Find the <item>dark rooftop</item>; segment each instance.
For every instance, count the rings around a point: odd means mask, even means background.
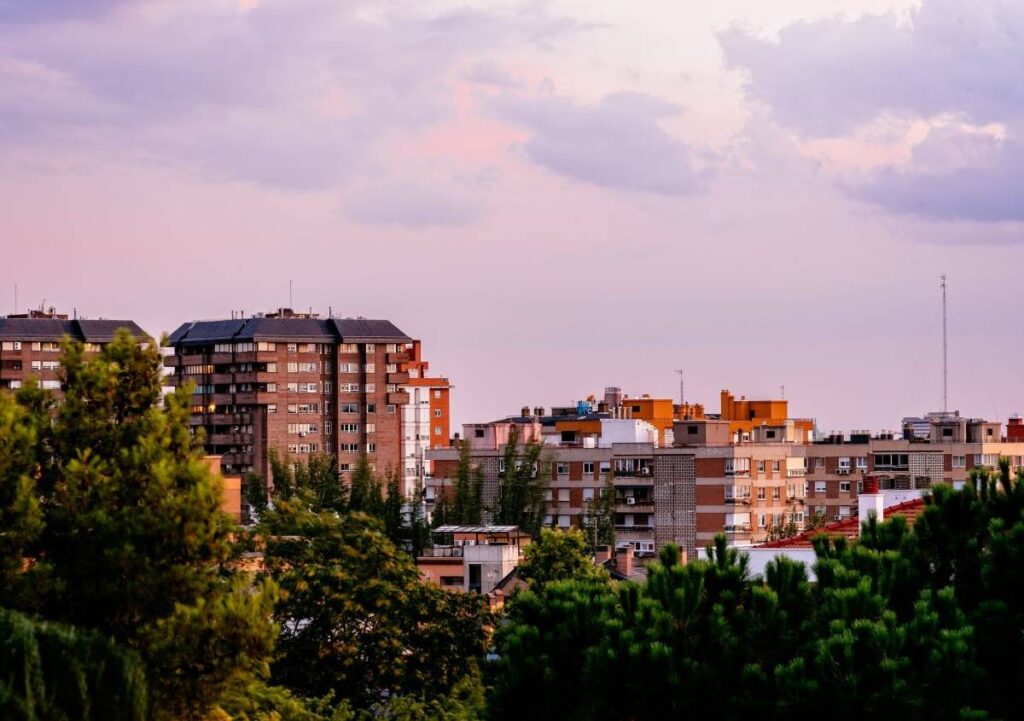
[[[245,319],[198,321],[183,324],[168,337],[170,345],[194,346],[223,342],[264,340],[269,341],[322,342],[408,342],[412,339],[387,320],[361,319],[320,319],[308,317],[256,317]]]
[[[112,340],[117,330],[125,327],[136,338],[145,338],[149,335],[133,321],[125,320],[71,320],[52,318],[0,318],[0,338],[11,340],[34,341],[59,341],[68,336],[75,340],[86,342],[104,343]]]

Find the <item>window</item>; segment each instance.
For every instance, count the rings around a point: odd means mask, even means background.
[[[41,388],[49,390],[55,390],[60,389],[61,385],[60,380],[43,380],[40,384]]]
[[[781,461],[779,460],[773,460],[772,463],[772,469],[774,473],[779,473],[781,469]]]
[[[558,526],[561,528],[568,528],[570,525],[570,515],[558,515]]]
[[[442,434],[442,427],[438,426],[434,426],[434,435],[440,437]]]
[[[570,489],[566,488],[559,488],[557,491],[557,498],[560,503],[568,503],[570,500]]]
[[[376,352],[375,344],[371,343],[368,343],[365,345],[365,349],[368,354]]]
[[[399,352],[399,348],[398,344],[386,344],[385,349],[386,347],[386,352],[390,353],[394,353]]]
[[[296,404],[288,404],[287,407],[287,413],[291,414],[295,414],[298,412],[298,408]]]
[[[343,343],[338,345],[338,353],[359,353],[358,345],[354,343]]]
[[[862,472],[867,470],[867,457],[856,457],[856,464],[857,470]]]
[[[442,410],[438,409],[435,409],[433,413],[435,418],[441,418],[442,416]]]
[[[339,392],[358,393],[360,387],[358,383],[339,383]]]
[[[298,383],[291,382],[286,384],[286,388],[288,392],[292,392],[293,393],[298,392]]]
[[[387,404],[386,408],[386,412],[389,414],[394,414],[396,411],[396,405],[392,404]]]
[[[344,403],[339,406],[340,413],[345,414],[354,414],[358,413],[358,404]]]
[[[758,474],[764,474],[766,466],[764,460],[757,460],[757,470]]]
[[[233,344],[229,343],[218,343],[214,345],[214,353],[229,353],[233,352]]]
[[[268,404],[267,409],[268,414],[276,414],[277,412],[277,405],[275,404]]]
[[[329,394],[333,391],[333,381],[325,381],[323,387],[324,393]]]
[[[257,351],[264,351],[262,352],[271,351],[276,351],[276,342],[259,342],[255,345],[257,346]]]
[[[569,464],[561,462],[557,464],[557,475],[567,475],[569,472]]]
[[[365,426],[366,433],[375,433],[375,423],[367,423]]]
[[[359,453],[359,443],[340,443],[339,446],[339,451],[349,453]]]
[[[826,481],[815,481],[815,489],[814,487],[815,494],[824,494],[826,491]]]
[[[324,430],[325,434],[333,434],[333,421],[325,421],[325,425]]]
[[[840,493],[849,493],[851,489],[851,485],[850,481],[839,481],[839,489]]]
[[[485,429],[483,428],[475,428],[474,431],[474,437],[477,438],[484,438],[485,436]]]
[[[758,528],[766,528],[766,514],[758,514]]]
[[[594,475],[594,462],[583,462],[583,471],[584,475]]]
[[[366,407],[366,412],[369,414],[375,414],[376,412],[376,404],[374,403],[368,403]]]
[[[359,430],[359,424],[355,423],[341,423],[339,426],[339,432],[344,433],[357,433]]]
[[[440,399],[442,395],[442,394],[441,390],[434,390],[434,398],[436,399]]]
[[[373,442],[371,442],[366,444],[366,449],[367,453],[374,453],[376,449],[376,444]]]
[[[287,372],[294,373],[298,372],[298,362],[287,362]]]
[[[370,374],[375,374],[375,362],[367,362],[364,367],[365,373]]]
[[[341,362],[339,365],[339,372],[344,373],[359,373],[359,367],[358,363],[345,362]]]
[[[306,434],[318,431],[317,423],[290,423],[287,427],[287,432],[290,434]]]
[[[851,466],[851,459],[848,457],[842,457],[838,459],[838,469],[849,470]]]
[[[876,469],[886,468],[887,469],[908,469],[908,454],[904,453],[880,453],[874,455],[874,465]]]
[[[594,488],[583,488],[582,495],[582,501],[594,501]]]
[[[954,455],[952,458],[952,468],[966,468],[966,455]]]
[[[766,500],[766,489],[763,487],[759,487],[757,490],[757,500]]]
[[[287,352],[292,353],[298,352],[298,348],[296,343],[288,343],[287,346]]]
[[[840,518],[844,518],[851,515],[851,507],[847,505],[845,506],[839,506],[839,510],[838,514]]]
[[[3,351],[20,351],[22,345],[20,341],[4,341],[0,347]]]
[[[772,490],[772,496],[773,500],[780,500],[781,492],[781,487],[775,486]]]

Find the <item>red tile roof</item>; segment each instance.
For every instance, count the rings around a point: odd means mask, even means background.
[[[823,534],[833,538],[845,536],[850,539],[855,539],[859,537],[860,527],[859,519],[855,517],[850,517],[794,536],[757,545],[756,548],[809,548],[813,547],[812,539],[817,536]],[[908,527],[912,527],[917,518],[924,510],[924,499],[914,499],[884,509],[884,516],[886,520],[898,516],[904,518]]]

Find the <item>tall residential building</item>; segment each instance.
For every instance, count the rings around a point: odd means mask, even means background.
[[[191,426],[204,429],[207,452],[222,456],[226,473],[255,472],[272,481],[269,462],[271,451],[294,460],[316,453],[336,454],[342,473],[350,471],[363,452],[379,472],[403,472],[401,417],[408,400],[408,372],[400,369],[410,361],[413,340],[389,321],[358,318],[327,318],[283,309],[260,316],[184,323],[167,340],[174,353],[164,359],[175,384],[194,382]]]
[[[51,309],[0,317],[0,389],[19,389],[28,377],[35,377],[43,388],[59,393],[61,388],[60,373],[62,354],[62,341],[66,337],[83,343],[87,354],[98,352],[106,344],[112,341],[117,330],[123,328],[141,340],[149,337],[134,321],[100,319],[96,320],[72,319]]]
[[[728,389],[723,389],[720,394],[721,411],[719,416],[721,420],[729,421],[731,430],[739,441],[748,440],[756,427],[762,426],[777,427],[790,420],[794,428],[801,436],[801,442],[810,442],[814,439],[815,424],[813,419],[803,418],[790,419],[788,411],[788,401],[780,399],[772,400],[748,400],[744,395],[737,399]]]
[[[428,362],[422,359],[422,349],[420,341],[413,341],[409,350],[410,360],[399,367],[409,378],[399,387],[409,395],[409,403],[402,407],[402,449],[404,485],[407,490],[423,486],[425,477],[431,474],[431,461],[425,457],[427,449],[450,446],[450,384],[448,378],[430,375]]]

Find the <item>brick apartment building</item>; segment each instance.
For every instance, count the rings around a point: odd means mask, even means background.
[[[104,345],[112,341],[117,330],[123,328],[140,340],[149,337],[134,321],[101,319],[89,320],[69,317],[50,308],[0,318],[0,389],[19,389],[28,377],[35,377],[43,388],[59,394],[61,387],[60,375],[63,339],[68,338],[83,343],[86,354],[99,352]]]
[[[614,495],[616,540],[618,545],[629,544],[640,556],[651,556],[669,542],[679,544],[691,557],[718,533],[726,532],[734,543],[749,543],[767,539],[771,527],[792,521],[801,527],[804,521],[804,481],[803,432],[790,420],[776,421],[779,425],[753,424],[751,433],[733,432],[729,421],[705,416],[699,406],[674,406],[669,399],[615,397],[618,389],[611,387],[596,408],[590,400],[545,415],[543,408],[523,408],[519,415],[482,424],[467,424],[464,429],[473,461],[484,473],[484,507],[494,507],[502,480],[505,450],[515,428],[521,440],[535,439],[543,443],[542,468],[550,473],[546,524],[557,527],[582,526],[592,504],[610,490]],[[426,454],[434,461],[433,474],[427,478],[427,509],[442,495],[450,492],[458,460],[457,448],[433,449]],[[633,412],[653,418],[633,418]]]
[[[350,471],[364,452],[377,471],[403,473],[402,416],[410,400],[408,369],[414,341],[389,321],[358,318],[320,318],[315,314],[282,309],[262,316],[185,323],[170,335],[168,343],[173,353],[165,358],[173,384],[194,383],[191,425],[205,430],[207,452],[222,456],[225,473],[255,472],[270,480],[269,460],[272,449],[283,457],[302,459],[317,453],[336,454],[342,473]]]
[[[939,482],[958,486],[968,479],[971,468],[996,468],[1000,457],[1008,457],[1014,470],[1024,467],[1024,437],[1014,434],[1018,424],[1011,418],[1004,437],[1000,423],[977,419],[960,417],[957,412],[931,414],[923,418],[904,418],[903,434],[883,433],[872,436],[868,431],[855,431],[849,435],[835,434],[806,447],[807,461],[807,503],[809,515],[819,515],[830,521],[856,516],[858,512],[858,495],[862,490],[865,476],[877,478],[882,490],[926,490]]]

